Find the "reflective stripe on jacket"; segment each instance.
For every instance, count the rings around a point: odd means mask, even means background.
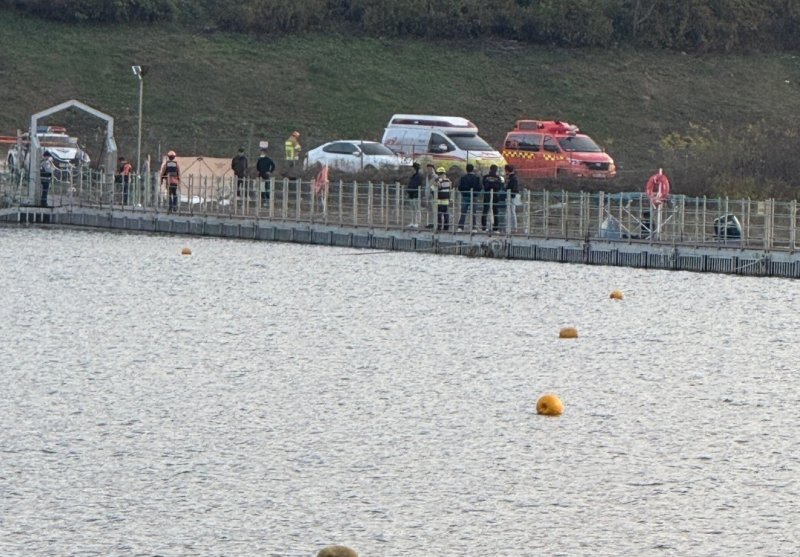
[[[291,137],[285,141],[285,156],[286,160],[297,160],[299,156],[299,152],[301,149],[299,142],[295,138]]]
[[[452,184],[450,180],[445,178],[436,182],[435,186],[436,188],[436,196],[438,205],[448,205],[450,200]]]
[[[162,177],[167,177],[169,185],[175,185],[179,184],[180,178],[180,174],[179,167],[177,161],[171,160],[167,160],[164,166],[164,169],[162,173]]]

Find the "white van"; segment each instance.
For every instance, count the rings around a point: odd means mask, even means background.
[[[478,135],[478,128],[469,120],[459,117],[423,115],[395,114],[391,118],[383,136],[382,143],[401,156],[410,157],[421,165],[432,164],[437,167],[443,167],[449,172],[463,172],[467,163],[471,163],[482,173],[488,172],[490,165],[495,164],[501,172],[506,163],[501,153],[494,149]]]

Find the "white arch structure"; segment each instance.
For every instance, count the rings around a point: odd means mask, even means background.
[[[79,101],[72,99],[32,115],[30,125],[29,136],[30,140],[29,159],[29,195],[31,200],[35,199],[36,186],[40,161],[40,144],[36,133],[39,120],[53,114],[73,107],[84,111],[106,122],[107,126],[106,143],[106,162],[105,169],[112,172],[115,167],[117,150],[114,138],[114,118]]]

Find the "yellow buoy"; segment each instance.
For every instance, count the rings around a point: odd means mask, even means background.
[[[561,329],[559,334],[559,338],[578,338],[578,332],[575,327],[566,327]]]
[[[322,549],[318,552],[317,557],[358,557],[357,553],[352,549],[345,546],[337,545],[335,546],[329,546]]]
[[[190,248],[186,247],[184,247],[181,252],[183,256],[184,255],[191,255],[192,253]]]
[[[610,295],[610,298],[616,300],[620,300],[624,299],[624,295],[622,291],[618,290],[613,290]]]
[[[543,395],[538,399],[536,407],[537,414],[549,416],[557,416],[562,414],[563,410],[563,403],[557,395],[551,393]]]

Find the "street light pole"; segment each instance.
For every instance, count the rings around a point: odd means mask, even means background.
[[[141,175],[142,164],[141,163],[142,124],[143,91],[143,79],[142,68],[138,64],[131,67],[134,74],[139,80],[139,92],[138,115],[138,126],[137,149],[137,174]]]

